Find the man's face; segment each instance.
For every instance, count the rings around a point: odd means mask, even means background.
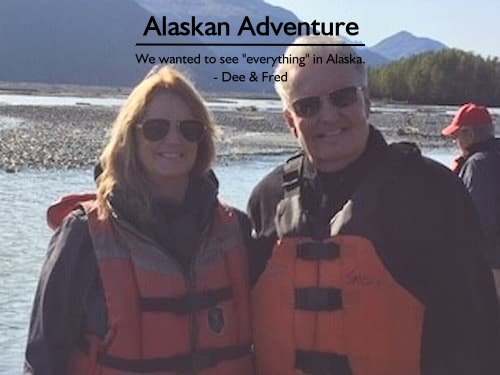
[[[362,87],[364,83],[361,74],[353,65],[345,64],[337,65],[315,64],[309,64],[302,68],[298,67],[289,72],[289,80],[290,90],[284,115],[288,125],[308,158],[318,170],[328,172],[340,171],[359,157],[365,149],[369,132],[368,120],[369,106],[369,101],[365,92]]]
[[[460,150],[461,154],[465,156],[468,152],[468,148],[474,143],[474,139],[472,130],[465,127],[460,129],[455,133],[454,133],[452,137],[453,137],[456,144]]]

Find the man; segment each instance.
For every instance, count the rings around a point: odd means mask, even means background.
[[[471,103],[462,106],[455,115],[451,123],[441,131],[443,135],[454,138],[461,154],[454,162],[453,170],[458,174],[470,194],[478,212],[483,230],[487,240],[486,256],[493,273],[497,290],[497,295],[500,300],[500,158],[500,141],[494,137],[494,124],[487,108]]]
[[[379,131],[368,124],[370,103],[365,65],[325,63],[330,55],[348,57],[356,54],[353,49],[343,44],[339,38],[309,36],[300,38],[286,51],[286,55],[310,57],[305,67],[282,65],[277,68],[277,75],[287,73],[287,82],[279,82],[276,87],[283,103],[285,120],[303,150],[266,176],[255,188],[249,200],[248,209],[260,249],[255,267],[260,275],[254,289],[254,324],[256,359],[259,374],[352,374],[356,375],[467,374],[499,374],[498,360],[500,356],[498,310],[491,274],[481,254],[484,242],[472,202],[459,180],[443,166],[421,156],[417,148],[409,144],[388,145]],[[311,56],[323,57],[323,64],[311,62]]]

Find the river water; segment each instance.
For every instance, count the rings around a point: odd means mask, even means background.
[[[24,350],[32,301],[39,274],[51,233],[46,224],[45,213],[48,205],[62,195],[72,192],[92,191],[94,186],[92,170],[23,170],[19,173],[11,174],[0,171],[0,286],[0,366],[0,375],[8,375],[21,373]],[[244,210],[247,198],[255,184],[274,167],[285,160],[286,156],[273,156],[256,154],[248,158],[217,165],[215,169],[221,184],[221,198],[227,202]],[[10,95],[0,95],[0,105],[102,105],[113,106],[122,104],[120,99],[42,97]],[[239,106],[254,105],[260,109],[276,111],[280,110],[278,101],[227,100],[221,99],[208,104],[214,109],[231,110]],[[454,151],[446,149],[423,150],[425,154],[449,166]],[[0,122],[1,127],[13,127],[17,125],[15,119],[2,118]]]
[[[125,98],[109,97],[98,97],[54,96],[32,95],[6,94],[0,94],[0,105],[18,105],[41,106],[83,106],[93,105],[110,107],[121,106],[124,102]],[[226,111],[233,111],[243,107],[253,107],[260,112],[264,111],[279,112],[283,109],[279,99],[259,99],[229,98],[221,97],[216,99],[209,99],[206,103],[211,110]],[[417,107],[413,105],[397,104],[385,104],[381,107],[375,103],[371,108],[372,111],[381,112],[400,112],[409,113],[423,110],[433,112],[443,112],[449,115],[453,115],[459,107],[455,106],[444,106],[422,105]],[[500,115],[500,107],[489,108],[490,113]]]
[[[72,192],[93,191],[92,170],[46,171],[24,170],[15,174],[0,173],[0,286],[0,361],[0,374],[7,375],[21,373],[24,347],[27,333],[31,305],[39,274],[51,233],[46,224],[45,215],[47,206],[60,196]],[[245,210],[247,197],[258,180],[279,163],[285,160],[286,156],[257,156],[248,159],[232,162],[226,165],[217,165],[216,170],[221,186],[221,197],[227,202]],[[448,164],[452,157],[451,150],[425,150],[425,154]]]

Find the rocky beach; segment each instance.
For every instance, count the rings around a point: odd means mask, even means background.
[[[14,172],[28,168],[60,168],[64,169],[88,167],[94,164],[108,136],[109,130],[120,107],[92,105],[84,101],[73,106],[8,105],[0,101],[0,170]],[[213,111],[214,118],[223,133],[217,144],[219,163],[258,154],[288,154],[296,150],[296,143],[278,111],[262,111],[253,106],[243,106],[230,111]],[[382,131],[389,141],[407,140],[426,148],[452,146],[452,143],[439,135],[440,129],[451,120],[455,107],[398,105],[377,103],[375,101],[369,121]],[[87,95],[97,96],[102,95],[97,91],[88,90]],[[54,90],[50,95],[61,94]],[[46,94],[36,90],[36,95]]]

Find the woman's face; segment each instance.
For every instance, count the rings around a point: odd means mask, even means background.
[[[187,140],[181,133],[179,128],[179,124],[188,120],[195,120],[194,116],[186,103],[178,96],[166,90],[158,90],[153,96],[146,108],[143,120],[137,129],[138,151],[139,160],[151,181],[161,183],[171,179],[179,179],[189,178],[190,171],[192,170],[196,160],[198,147],[198,143]],[[143,127],[147,122],[154,123],[152,120],[161,120],[156,122],[164,125],[168,121],[170,125],[167,134],[160,138],[148,136],[148,130],[151,134],[151,129],[144,129]],[[158,128],[155,133],[158,134]]]

